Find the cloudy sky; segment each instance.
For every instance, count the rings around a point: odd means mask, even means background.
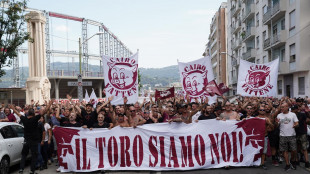
[[[28,6],[32,8],[61,13],[84,18],[90,19],[104,23],[133,53],[139,49],[140,56],[139,59],[139,67],[152,68],[158,68],[177,64],[177,60],[186,62],[196,59],[201,58],[207,42],[210,23],[215,12],[219,7],[222,1],[218,0],[86,0],[30,0]],[[54,18],[51,19],[52,27],[52,36],[51,47],[56,50],[61,49],[71,51],[77,50],[78,46],[77,41],[81,34],[81,23]],[[89,53],[99,54],[99,46],[98,39],[92,38],[89,42]],[[98,28],[90,26],[88,35],[90,36],[97,32]],[[54,61],[58,61],[55,57]]]

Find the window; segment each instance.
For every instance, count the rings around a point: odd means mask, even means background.
[[[264,31],[263,34],[263,41],[267,40],[266,39],[266,31]]]
[[[296,55],[295,44],[291,44],[293,45],[290,45],[290,58],[289,63],[296,62]]]
[[[298,80],[298,94],[301,95],[305,95],[305,77],[299,77]]]
[[[285,49],[282,49],[280,55],[281,53],[280,60],[282,62],[286,61],[285,60]]]
[[[259,26],[259,13],[257,13],[256,16],[256,26]]]
[[[282,95],[282,80],[280,80],[276,83],[279,83],[277,84],[278,86],[278,95]]]
[[[12,138],[16,137],[14,132],[11,127],[12,126],[6,126],[4,127],[0,130],[0,131],[4,139]]]
[[[289,2],[290,6],[291,4],[295,3],[295,0],[289,0]]]
[[[259,36],[257,36],[256,39],[256,48],[259,49]]]
[[[294,9],[293,11],[289,13],[289,36],[293,36],[291,35],[295,34],[295,30],[296,16],[295,18],[296,13]]]
[[[259,2],[259,0],[256,0],[256,4],[260,3]]]
[[[263,14],[267,13],[267,7],[266,4],[263,8]]]
[[[12,125],[12,127],[15,132],[18,138],[19,137],[24,137],[24,131],[23,127],[22,127],[18,125]]]
[[[285,19],[282,19],[281,22],[281,30],[285,30]]]

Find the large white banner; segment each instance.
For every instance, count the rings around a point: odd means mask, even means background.
[[[209,97],[209,103],[211,103],[215,102],[217,96],[211,97],[205,89],[205,87],[208,83],[208,82],[213,80],[214,76],[212,68],[211,61],[210,57],[204,57],[190,62],[185,63],[181,62],[178,62],[180,77],[183,90],[185,94],[189,95],[189,96],[192,102],[196,98],[202,98]]]
[[[238,79],[237,89],[237,93],[244,96],[261,96],[259,97],[277,96],[277,83],[278,75],[279,59],[277,59],[273,61],[265,64],[256,64],[242,60],[240,60],[239,72]]]
[[[162,123],[142,125],[135,128],[128,128],[116,127],[110,130],[106,129],[95,129],[71,128],[55,127],[54,132],[58,148],[57,150],[60,168],[62,172],[85,172],[99,170],[187,170],[214,168],[218,168],[226,166],[246,166],[259,165],[264,143],[265,125],[265,120],[258,118],[252,118],[241,121],[235,121],[203,120],[196,123],[187,124],[181,123]]]
[[[124,104],[123,99],[126,96],[128,100],[127,104],[131,104],[135,103],[138,99],[138,52],[136,54],[128,58],[116,58],[107,56],[103,56],[102,60],[104,73],[105,89],[106,95],[107,97],[114,96],[114,97],[111,103],[112,105]]]

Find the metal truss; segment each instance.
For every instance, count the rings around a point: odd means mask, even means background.
[[[83,19],[82,24],[82,44],[83,60],[83,70],[87,72],[88,70],[88,48],[87,33],[87,19]]]

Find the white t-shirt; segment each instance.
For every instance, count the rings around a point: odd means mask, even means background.
[[[277,119],[279,119],[280,132],[280,136],[295,136],[296,134],[295,129],[293,127],[294,123],[299,121],[295,113],[289,112],[287,114],[283,114],[283,113],[278,114]]]
[[[192,116],[192,123],[197,120],[199,119],[197,118],[201,115],[201,111],[198,111],[197,113]]]
[[[47,123],[44,124],[45,134],[45,140],[43,141],[47,142],[49,138],[49,134],[48,130],[51,129],[51,126]]]

